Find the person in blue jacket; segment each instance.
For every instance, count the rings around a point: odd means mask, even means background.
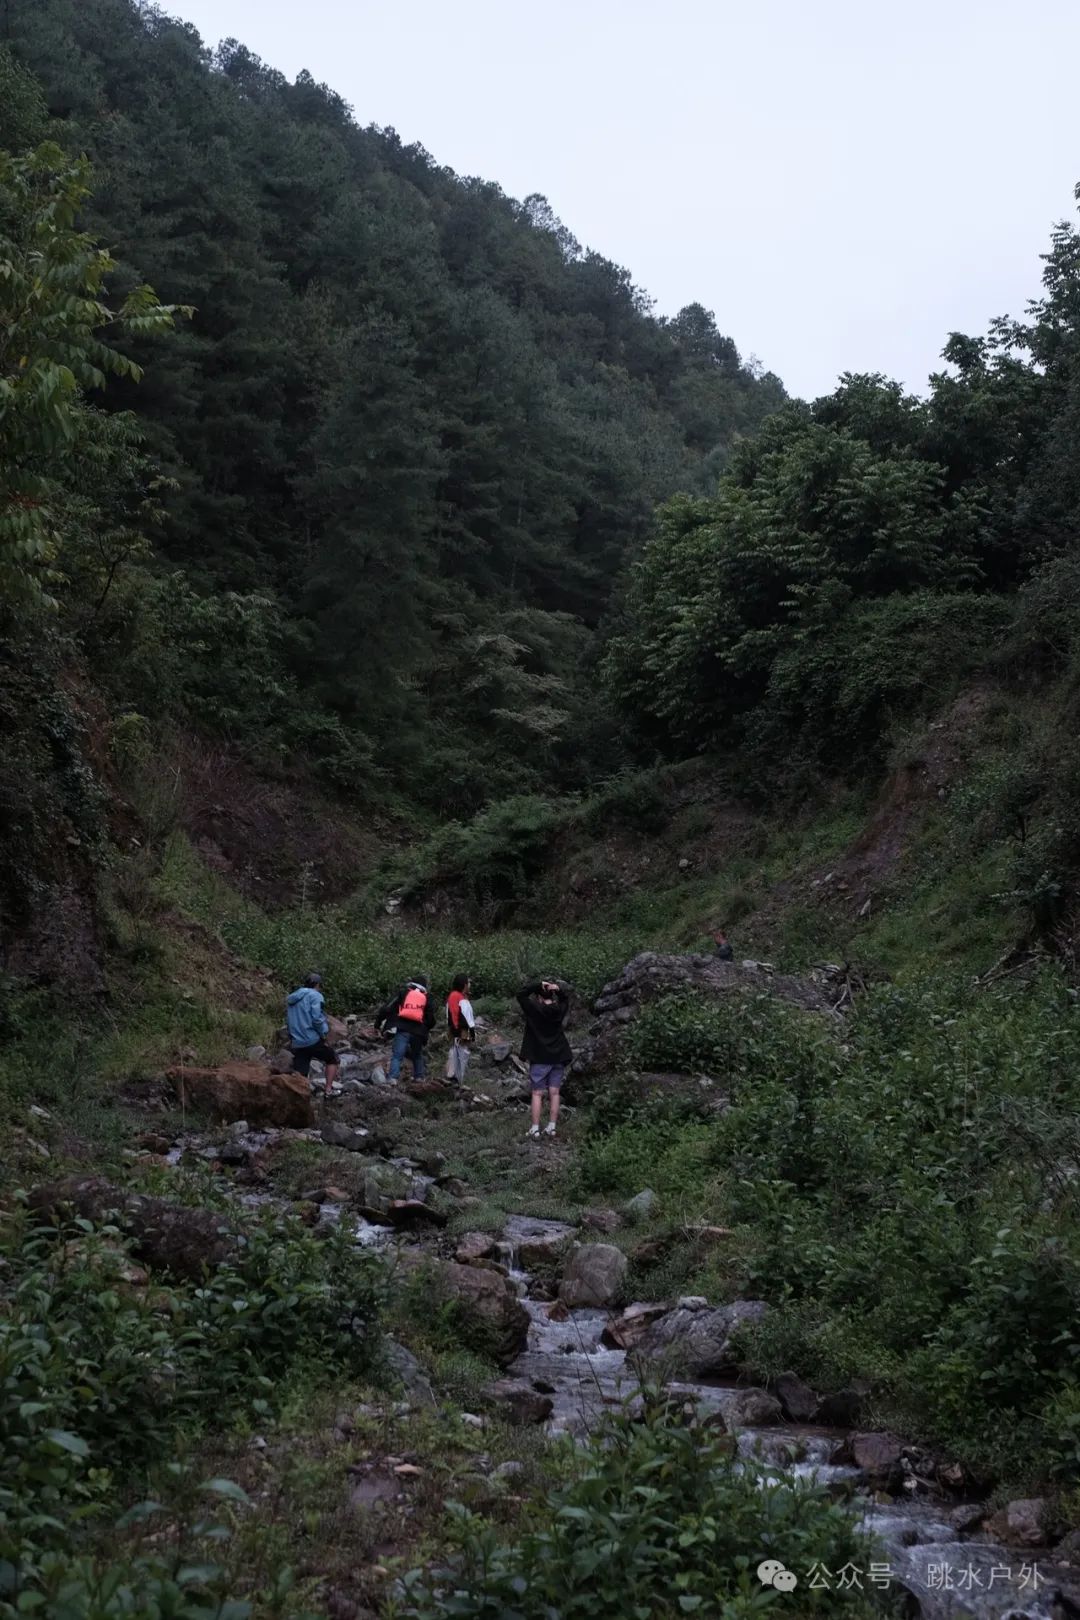
[[[288,995],[286,1006],[287,1020],[293,1055],[293,1069],[307,1078],[312,1060],[325,1064],[326,1096],[330,1096],[338,1075],[339,1063],[338,1053],[328,1044],[329,1025],[324,1009],[324,997],[321,989],[322,979],[318,973],[310,973],[305,977],[304,985]]]

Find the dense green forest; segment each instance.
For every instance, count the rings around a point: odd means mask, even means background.
[[[145,644],[164,635],[213,664],[156,696],[209,727],[352,788],[400,776],[403,756],[428,760],[409,792],[469,809],[511,778],[581,773],[570,757],[578,671],[628,549],[644,533],[657,500],[680,488],[709,489],[734,443],[785,397],[777,379],[751,370],[700,305],[662,322],[626,271],[578,244],[539,195],[516,203],[492,183],[458,177],[389,131],[360,127],[337,94],[303,75],[292,85],[234,41],[210,53],[192,28],[131,0],[37,0],[6,6],[0,24],[8,49],[43,85],[52,134],[71,154],[88,154],[95,179],[83,220],[114,255],[117,297],[144,280],[194,315],[167,347],[134,343],[145,380],[109,391],[108,409],[136,409],[146,480],[166,490],[152,578],[139,578],[140,614],[158,622],[115,632]],[[134,611],[114,582],[112,618]],[[25,114],[3,143],[32,137]]]

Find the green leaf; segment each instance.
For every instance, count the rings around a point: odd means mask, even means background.
[[[235,1482],[224,1478],[216,1478],[202,1483],[200,1489],[210,1492],[227,1499],[250,1505],[250,1498],[241,1486]]]
[[[45,1438],[66,1451],[76,1456],[85,1457],[89,1455],[89,1447],[81,1437],[71,1432],[57,1429],[50,1429],[45,1432]]]

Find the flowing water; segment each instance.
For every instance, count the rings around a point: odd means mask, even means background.
[[[836,1613],[842,1613],[843,1594],[859,1588],[901,1594],[910,1614],[937,1620],[971,1616],[983,1620],[1055,1620],[1080,1613],[1080,1580],[1036,1551],[1023,1552],[978,1538],[961,1538],[949,1516],[956,1509],[923,1496],[895,1499],[870,1492],[858,1468],[834,1460],[844,1440],[844,1431],[794,1424],[738,1428],[731,1417],[739,1393],[733,1384],[676,1382],[666,1384],[666,1393],[707,1413],[719,1413],[735,1433],[738,1452],[747,1466],[776,1469],[795,1481],[818,1483],[835,1496],[850,1500],[861,1527],[870,1539],[862,1565],[841,1571],[794,1571],[803,1586],[824,1586],[836,1594]],[[504,1231],[501,1255],[531,1317],[527,1347],[507,1371],[549,1394],[553,1404],[548,1430],[583,1438],[608,1410],[634,1398],[641,1388],[624,1351],[605,1346],[600,1339],[610,1315],[605,1309],[576,1308],[562,1320],[549,1318],[550,1303],[529,1296],[529,1277],[518,1261],[522,1244],[573,1236],[574,1228],[559,1223],[513,1216]],[[1055,1596],[1064,1588],[1075,1607],[1060,1606]]]

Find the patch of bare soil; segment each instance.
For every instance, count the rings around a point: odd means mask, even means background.
[[[288,907],[304,901],[333,900],[352,891],[392,841],[389,826],[361,821],[341,804],[321,791],[316,781],[291,775],[269,781],[238,753],[224,746],[209,746],[191,740],[182,749],[176,762],[181,823],[205,862],[244,894],[271,908]]]
[[[917,840],[919,829],[930,807],[945,797],[967,767],[975,740],[994,697],[990,690],[978,688],[959,696],[928,728],[907,759],[886,780],[876,806],[860,833],[842,854],[827,866],[795,874],[777,886],[751,920],[757,934],[767,933],[772,919],[795,904],[815,903],[851,921],[867,916],[895,882]]]

